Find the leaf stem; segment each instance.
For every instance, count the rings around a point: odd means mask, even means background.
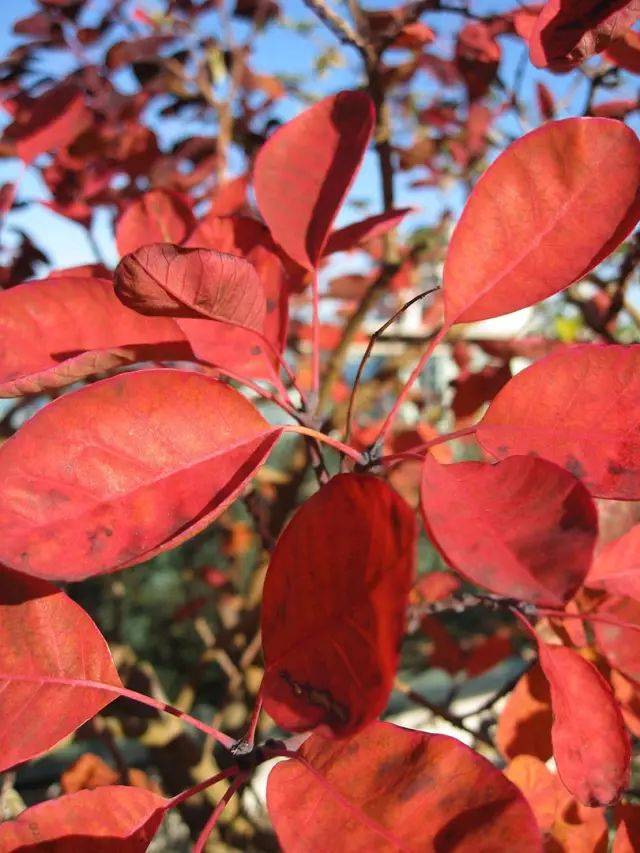
[[[227,778],[233,778],[239,772],[237,766],[233,766],[221,771],[184,791],[170,799],[167,809],[173,808],[178,806],[191,797]]]
[[[285,425],[281,427],[282,432],[290,432],[311,437],[334,448],[352,459],[359,464],[364,465],[366,461],[364,455],[349,445],[311,428],[297,425]]]
[[[442,434],[427,442],[408,449],[408,450],[380,457],[377,461],[381,464],[386,465],[392,464],[405,458],[415,458],[433,447],[465,436],[474,434],[477,429],[477,425],[473,425],[450,433]]]
[[[224,809],[243,783],[248,779],[247,774],[238,774],[234,779],[208,819],[193,848],[191,853],[203,853],[208,839],[216,825]]]
[[[563,611],[558,611],[551,609],[537,608],[537,613],[541,616],[545,616],[549,618],[564,619],[574,619],[611,625],[621,628],[640,632],[640,625],[638,625],[619,620],[614,617],[609,617],[597,614],[575,613],[570,613]]]

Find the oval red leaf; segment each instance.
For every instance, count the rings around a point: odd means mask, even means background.
[[[557,292],[586,274],[617,247],[633,228],[640,217],[640,142],[633,131],[617,120],[597,118],[576,118],[550,122],[512,143],[486,171],[471,194],[452,237],[444,269],[444,291],[447,323],[469,322],[497,316],[528,306]]]
[[[275,240],[293,260],[307,269],[314,269],[320,260],[335,217],[349,189],[366,151],[373,130],[374,114],[372,101],[365,92],[345,91],[326,98],[302,113],[275,132],[257,153],[254,171],[254,185],[257,204]]]
[[[3,568],[0,572],[0,742],[0,771],[31,758],[52,747],[116,698],[121,683],[106,642],[89,616],[65,594],[47,582],[27,577]],[[111,690],[100,689],[100,682],[112,686]],[[0,849],[5,850],[3,845],[0,825]]]
[[[497,851],[516,850],[520,853],[541,853],[542,843],[534,815],[520,791],[488,761],[452,737],[409,730],[387,723],[376,722],[346,741],[328,741],[314,734],[299,749],[300,760],[294,759],[277,765],[268,776],[267,807],[285,853],[323,853],[335,846],[337,826],[344,850],[384,853],[393,850],[421,853]]]
[[[601,806],[616,801],[629,782],[630,744],[620,708],[609,685],[594,666],[572,649],[539,642],[540,664],[549,682],[554,720],[551,733],[554,757],[561,780],[578,801],[588,806]]]
[[[74,275],[30,282],[0,292],[0,397],[14,397],[64,386],[101,371],[136,360],[194,358],[184,335],[175,322],[167,318],[147,318],[123,306],[115,296],[112,283],[106,280]]]
[[[209,249],[180,247],[169,243],[157,243],[144,246],[123,258],[114,272],[114,285],[117,296],[126,306],[146,315],[198,318],[203,317],[262,332],[266,313],[264,293],[255,268],[243,258]]]
[[[570,474],[554,464],[532,457],[511,457],[495,465],[475,462],[441,465],[428,453],[424,463],[421,493],[421,505],[426,528],[432,540],[448,564],[470,580],[498,594],[547,606],[562,606],[582,584],[590,567],[597,535],[597,513],[594,503],[584,486]]]
[[[146,851],[162,820],[169,801],[143,788],[122,786],[106,786],[91,790],[84,790],[40,803],[24,811],[17,819],[0,824],[0,848],[6,853],[21,851],[51,850],[60,853],[142,853]]]
[[[517,454],[534,453],[563,467],[579,478],[594,496],[629,500],[640,499],[640,432],[634,425],[640,423],[640,346],[598,345],[591,344],[560,349],[516,375],[494,398],[478,428],[477,437],[486,451],[499,458]]]
[[[415,541],[415,519],[409,507],[384,481],[369,475],[344,474],[335,477],[300,507],[280,537],[270,561],[263,594],[262,631],[265,662],[264,707],[277,723],[289,731],[304,731],[317,726],[329,734],[346,737],[379,715],[385,706],[395,677],[400,642],[404,632],[405,608],[413,577]]]
[[[176,192],[164,189],[155,189],[143,194],[129,205],[116,222],[116,242],[118,250],[121,255],[129,254],[144,245],[161,242],[182,243],[195,227],[195,218],[186,200]]]
[[[117,376],[58,399],[37,414],[0,448],[0,560],[23,572],[41,577],[74,580],[135,564],[172,547],[203,529],[232,502],[269,452],[281,430],[270,425],[243,395],[226,385],[199,374],[170,369],[141,371]]]

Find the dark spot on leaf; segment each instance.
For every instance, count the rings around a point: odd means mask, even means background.
[[[582,479],[585,475],[586,472],[584,467],[580,461],[575,457],[573,455],[569,455],[565,462],[565,468],[578,479]]]
[[[612,460],[608,462],[607,469],[610,474],[615,475],[621,475],[627,473],[627,469],[622,465]]]
[[[250,350],[251,355],[256,356],[260,355],[262,352],[262,348],[258,346],[252,346]]]
[[[347,708],[336,700],[328,690],[315,687],[307,682],[296,682],[288,672],[281,670],[279,673],[280,677],[285,681],[297,698],[302,698],[311,705],[324,709],[327,713],[328,721],[335,723],[346,724],[349,719],[349,713]]]
[[[266,309],[267,313],[271,313],[276,309],[277,305],[277,304],[276,300],[269,298],[271,299],[267,299],[266,304]]]

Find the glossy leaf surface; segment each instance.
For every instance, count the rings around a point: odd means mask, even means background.
[[[595,118],[575,118],[547,123],[517,140],[502,153],[480,178],[469,198],[452,237],[444,269],[444,291],[447,323],[468,322],[494,317],[531,305],[561,290],[584,275],[615,249],[640,219],[640,142],[633,131],[617,120]]]
[[[518,789],[485,759],[452,737],[409,730],[387,723],[373,723],[360,734],[345,741],[327,741],[313,734],[299,750],[301,761],[289,760],[276,766],[269,775],[266,804],[285,853],[325,853],[336,841],[336,827],[340,827],[340,849],[346,852],[399,850],[432,853],[448,851],[475,853],[479,850],[516,850],[526,853],[541,851],[541,839],[533,813]]]
[[[326,98],[306,110],[276,131],[261,148],[255,161],[254,186],[258,206],[275,240],[293,260],[306,269],[314,269],[319,262],[335,217],[359,167],[370,140],[374,118],[372,102],[366,93],[354,91],[344,91]]]
[[[519,454],[536,454],[557,463],[578,477],[593,494],[599,497],[630,500],[640,498],[640,432],[636,426],[640,421],[640,346],[592,345],[565,348],[553,353],[516,375],[495,397],[479,426],[477,436],[484,449],[499,458]]]
[[[432,540],[448,564],[470,580],[500,595],[551,606],[562,606],[582,583],[589,569],[597,536],[597,512],[589,493],[575,477],[552,463],[530,457],[512,457],[494,465],[475,462],[441,465],[427,454],[423,470],[421,505],[426,528]]]
[[[170,369],[141,371],[117,376],[56,400],[24,425],[20,431],[0,448],[0,560],[22,571],[41,577],[75,580],[124,567],[178,544],[203,529],[233,500],[268,453],[279,434],[240,393],[226,385],[199,374]]]
[[[405,608],[413,577],[415,541],[415,522],[411,509],[388,485],[374,476],[346,474],[334,477],[299,508],[280,537],[270,561],[263,594],[262,631],[265,661],[264,704],[269,714],[285,729],[297,732],[320,726],[323,732],[343,737],[353,733],[378,716],[386,705],[396,671],[400,641],[404,633]]]

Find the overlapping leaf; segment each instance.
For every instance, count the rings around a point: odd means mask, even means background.
[[[0,568],[0,771],[33,757],[53,746],[116,698],[121,683],[106,643],[98,629],[81,607],[49,583]],[[0,824],[0,850],[8,849],[1,843],[4,824]],[[117,689],[100,689],[101,683]]]
[[[602,589],[615,595],[626,595],[640,602],[640,525],[636,525],[621,537],[605,546],[599,553],[587,579],[587,585],[593,588]]]
[[[134,200],[119,217],[116,223],[116,242],[118,250],[122,256],[133,252],[142,246],[153,243],[165,242],[181,244],[195,228],[195,220],[191,209],[181,194],[165,189],[154,189],[143,194]]]
[[[589,569],[597,536],[597,512],[588,491],[575,477],[552,463],[532,457],[511,457],[495,465],[473,462],[441,465],[429,454],[425,459],[421,492],[421,505],[426,528],[432,540],[450,566],[474,582],[505,596],[551,606],[562,606],[583,582]]]
[[[269,452],[280,432],[268,424],[245,397],[226,385],[199,374],[170,369],[140,371],[113,377],[54,401],[23,426],[21,430],[0,448],[0,561],[35,576],[76,580],[140,562],[187,539],[204,528],[233,500]]]
[[[640,432],[636,426],[640,421],[640,346],[599,345],[582,345],[556,351],[518,374],[501,390],[491,404],[478,428],[477,437],[484,448],[498,458],[519,454],[534,453],[559,464],[581,479],[592,494],[600,497],[630,500],[640,498]]]
[[[505,757],[514,758],[520,755],[534,755],[542,761],[547,761],[553,753],[550,734],[552,722],[551,703],[548,683],[538,663],[524,673],[509,696],[499,715],[496,733],[496,746]]]
[[[640,219],[640,142],[633,131],[616,120],[596,118],[574,118],[548,123],[511,144],[486,171],[472,191],[451,240],[444,271],[444,291],[447,323],[483,320],[527,306],[558,292],[583,276],[616,248]]]
[[[115,296],[112,283],[107,280],[74,275],[56,276],[46,280],[28,283],[0,292],[0,397],[13,397],[63,386],[98,372],[135,360],[189,358],[193,355],[184,335],[174,321],[167,318],[147,318],[123,306]]]
[[[300,748],[299,757],[277,765],[269,775],[266,804],[285,853],[323,853],[336,844],[336,828],[340,827],[341,850],[377,852],[396,850],[426,853],[454,850],[458,853],[475,853],[479,850],[517,850],[521,853],[542,851],[541,839],[534,815],[520,791],[486,760],[454,738],[404,729],[388,723],[374,723],[348,741],[328,741],[314,734]]]
[[[611,665],[636,682],[640,683],[640,631],[620,625],[595,622],[593,626],[596,639],[596,646],[604,655]],[[598,607],[597,613],[608,619],[635,626],[640,627],[640,602],[627,597],[616,597],[612,596]]]
[[[278,541],[270,562],[263,594],[262,633],[266,669],[263,691],[265,708],[278,724],[291,731],[303,731],[315,727],[326,733],[343,737],[355,732],[380,714],[388,699],[396,669],[408,594],[413,578],[415,539],[415,522],[411,509],[385,482],[373,476],[346,474],[334,477],[298,510]]]
[[[411,210],[411,207],[392,210],[372,216],[335,231],[331,233],[327,241],[323,254],[327,255],[341,251],[347,251],[356,247],[360,244],[381,236],[396,227]]]
[[[12,853],[41,850],[50,850],[56,853],[139,853],[146,851],[162,820],[168,803],[166,799],[141,788],[121,786],[107,786],[91,790],[85,790],[40,803],[24,811],[17,819],[0,824],[0,848],[6,853]]]
[[[293,260],[306,269],[315,269],[326,245],[334,219],[359,167],[371,137],[374,118],[372,102],[366,92],[346,91],[326,98],[302,113],[275,132],[260,150],[255,162],[254,185],[258,206],[275,240]]]

